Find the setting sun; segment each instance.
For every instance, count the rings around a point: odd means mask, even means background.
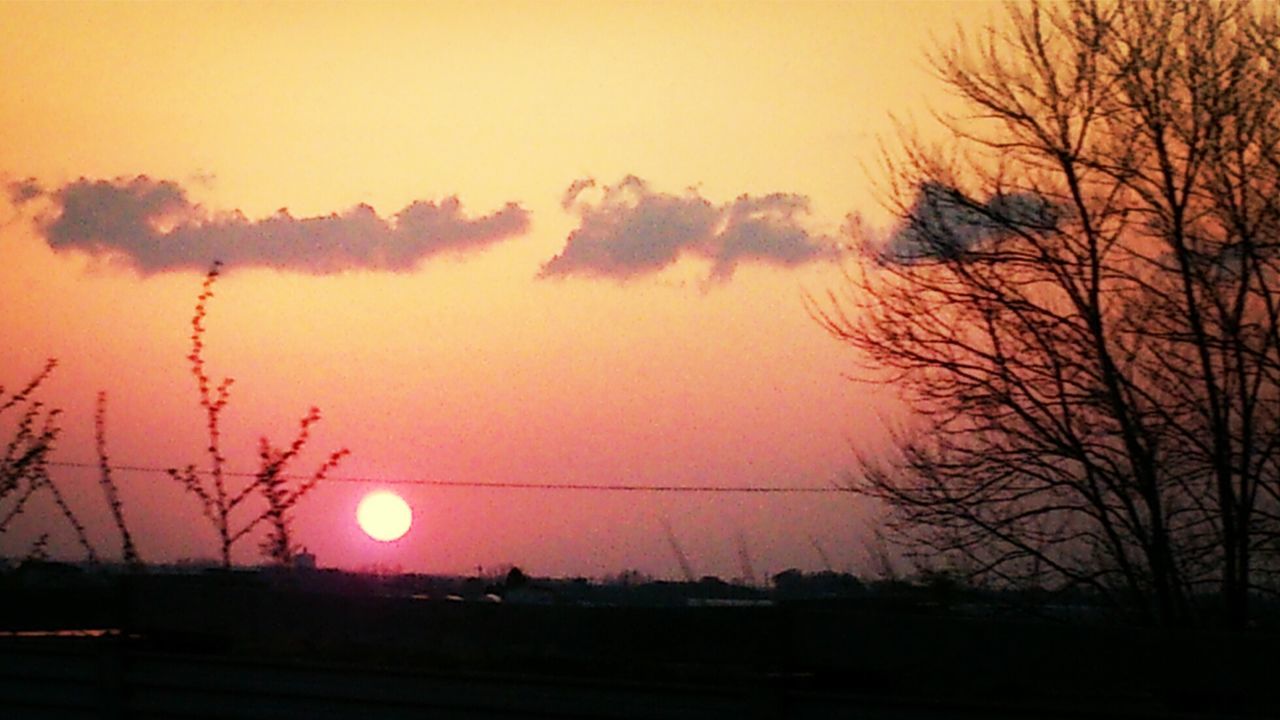
[[[391,542],[404,536],[410,528],[412,521],[412,512],[408,504],[398,495],[389,491],[375,491],[365,496],[358,505],[356,513],[357,522],[363,531],[376,541]]]

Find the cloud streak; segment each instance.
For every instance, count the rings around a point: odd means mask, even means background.
[[[429,256],[477,250],[528,231],[530,214],[515,202],[485,216],[469,217],[456,196],[437,201],[418,200],[386,218],[365,204],[324,216],[297,218],[284,209],[267,218],[251,220],[238,211],[216,214],[191,201],[185,189],[176,182],[140,176],[109,180],[81,179],[44,193],[53,203],[57,211],[37,224],[47,243],[56,250],[78,250],[99,258],[120,261],[145,274],[188,269],[204,269],[217,259],[227,268],[264,267],[311,274],[327,274],[356,269],[407,273]],[[33,200],[32,183],[9,186],[10,197]]]
[[[810,209],[807,196],[779,193],[760,196],[742,195],[732,202],[716,205],[691,189],[680,195],[652,191],[644,180],[629,175],[614,185],[598,186],[592,178],[572,182],[562,197],[561,207],[578,216],[579,224],[570,234],[562,251],[542,266],[540,277],[579,275],[626,280],[665,269],[687,255],[711,262],[710,279],[728,281],[743,262],[789,267],[836,257],[837,245],[834,239],[812,233],[802,224]]]

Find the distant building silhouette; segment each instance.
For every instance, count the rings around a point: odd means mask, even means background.
[[[293,562],[296,569],[307,570],[315,570],[317,566],[316,554],[310,552],[307,548],[304,548],[295,555]]]

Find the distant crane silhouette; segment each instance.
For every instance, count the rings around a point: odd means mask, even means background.
[[[692,583],[696,581],[695,573],[686,555],[678,542],[668,521],[663,520],[662,524],[669,543],[684,575],[687,581]]]

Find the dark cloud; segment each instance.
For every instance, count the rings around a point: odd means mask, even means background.
[[[1047,232],[1055,228],[1058,220],[1058,211],[1048,199],[1029,193],[1009,193],[997,196],[986,202],[969,198],[956,188],[934,181],[921,184],[918,194],[903,223],[890,237],[882,254],[883,259],[899,262],[958,257],[987,240],[993,240],[1018,232]]]
[[[628,176],[615,185],[599,187],[593,200],[581,198],[597,185],[591,178],[573,182],[562,196],[562,207],[580,217],[579,226],[571,232],[562,252],[542,266],[541,277],[575,274],[626,279],[667,268],[686,255],[710,260],[712,279],[727,280],[744,261],[787,267],[836,256],[836,245],[831,238],[813,235],[801,224],[809,209],[807,197],[792,194],[744,195],[729,203],[716,206],[692,189],[681,195],[654,192],[638,177]]]
[[[6,192],[11,203],[15,206],[21,206],[45,194],[43,188],[35,178],[27,178],[23,180],[11,181],[5,185]]]
[[[381,217],[370,206],[361,204],[343,212],[318,217],[296,218],[283,208],[266,219],[250,220],[238,211],[214,215],[190,200],[184,188],[175,182],[139,176],[131,179],[79,180],[48,193],[59,211],[40,225],[46,240],[55,249],[76,249],[99,257],[121,260],[145,273],[192,268],[204,269],[216,258],[227,268],[258,266],[315,274],[361,269],[399,272],[412,270],[423,259],[440,253],[475,250],[528,231],[529,213],[514,203],[483,217],[468,217],[456,196],[439,201],[416,201],[391,217]]]
[[[800,223],[809,211],[808,198],[802,195],[776,193],[764,196],[740,196],[725,209],[726,222],[713,243],[713,277],[728,279],[739,263],[753,261],[783,266],[795,266],[817,259],[834,257],[836,246],[834,239],[813,237]]]

